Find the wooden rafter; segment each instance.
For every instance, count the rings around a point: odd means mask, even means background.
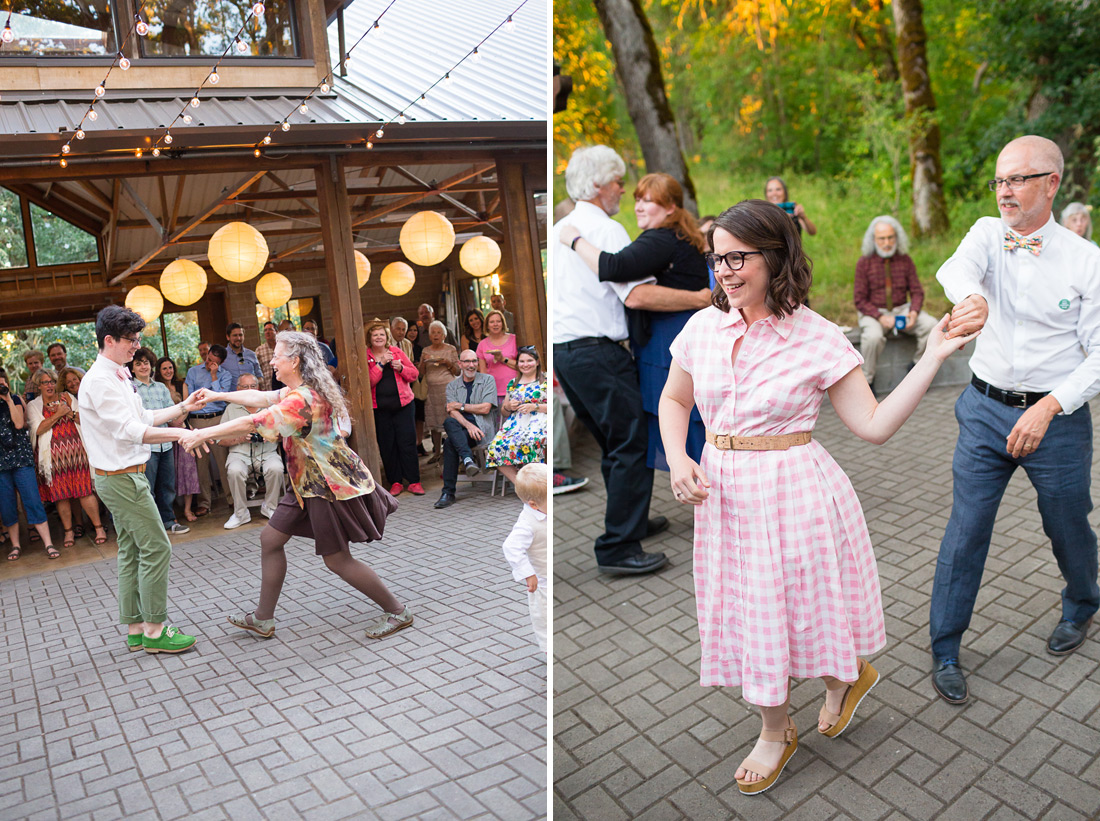
[[[156,232],[162,238],[166,236],[166,232],[149,207],[127,179],[123,178],[122,183],[123,189]]]
[[[12,185],[7,187],[28,201],[51,212],[87,232],[93,234],[98,234],[102,229],[102,224],[96,221],[85,213],[57,197],[44,194],[33,185]]]
[[[175,197],[171,217],[169,221],[169,233],[173,232],[176,226],[182,201],[185,184],[187,177],[181,174],[176,177],[176,184]]]

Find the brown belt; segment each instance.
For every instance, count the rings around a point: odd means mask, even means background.
[[[100,469],[94,469],[95,474],[98,476],[109,476],[133,473],[145,473],[145,463],[143,463],[116,470],[105,471]]]
[[[707,429],[706,434],[706,441],[720,450],[747,450],[756,451],[785,450],[791,447],[805,445],[812,441],[812,431],[784,435],[743,437],[728,435],[717,435]]]

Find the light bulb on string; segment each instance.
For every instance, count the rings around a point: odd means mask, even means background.
[[[510,33],[514,32],[516,25],[511,16],[509,16],[506,21],[504,25],[504,30]]]
[[[166,131],[163,139],[166,144],[170,144],[174,141],[170,131]]]
[[[472,53],[472,60],[475,62],[481,62],[482,56],[478,48],[475,47]]]
[[[263,16],[265,12],[265,7],[264,3],[260,2],[256,2],[252,7],[252,11],[255,17],[259,18]]]
[[[368,150],[373,149],[374,145],[369,139],[366,144],[366,147]]]
[[[376,138],[382,139],[384,135],[384,132],[382,128],[380,127],[375,133]]]
[[[134,151],[135,157],[140,158],[143,156],[143,152],[141,148],[139,147],[134,149]]]
[[[69,154],[71,149],[70,145],[67,143],[62,146],[61,150],[63,154]]]
[[[131,65],[131,61],[120,52],[118,55],[119,58],[118,63],[120,70],[126,71],[130,69]]]
[[[454,81],[449,72],[445,74],[444,83],[449,86],[453,85]]]
[[[270,135],[270,134],[264,137],[262,141],[264,145],[267,145],[271,143],[272,139]]]
[[[87,119],[94,122],[98,119],[98,112],[95,111],[94,107],[90,107],[86,115]]]
[[[238,37],[236,37],[234,43],[235,48],[238,53],[243,54],[248,51],[249,47],[247,43],[243,41]]]
[[[60,159],[60,166],[63,168],[67,167],[68,163],[66,159],[63,157],[61,158]]]
[[[327,94],[330,90],[330,84],[326,81],[322,81],[320,86],[320,90],[322,94]]]
[[[285,120],[281,122],[281,130],[285,132],[290,130],[290,126],[289,121]]]
[[[407,122],[404,113],[400,113],[397,118],[398,124],[403,125]]]
[[[259,158],[260,157],[262,152],[259,148],[255,148],[253,153],[255,157]]]
[[[382,35],[380,24],[377,19],[372,26],[372,31],[373,35],[377,38],[381,37]]]
[[[75,133],[76,139],[81,140],[85,139],[85,132],[82,128],[78,128]]]
[[[96,97],[102,97],[105,95],[106,85],[105,86],[106,80],[97,85],[94,91]]]
[[[298,109],[300,113],[305,114],[308,112],[308,105],[304,101],[299,105]]]
[[[152,152],[153,156],[158,157],[159,157],[161,152],[159,147],[153,147]]]
[[[212,70],[208,78],[209,82],[214,85],[218,84],[220,80],[220,76],[216,70]]]
[[[195,96],[191,98],[189,105],[193,108],[198,108],[200,103],[199,97]]]
[[[183,114],[182,119],[185,124],[189,124],[194,120],[190,114]]]
[[[420,97],[421,102],[422,101],[426,101],[427,97],[426,98],[426,93],[422,93]]]
[[[14,33],[11,28],[11,12],[9,12],[8,18],[3,30],[0,34],[0,41],[7,43],[11,43],[14,39]]]
[[[141,19],[139,14],[134,14],[135,24],[135,31],[140,36],[146,36],[149,31],[148,25]]]

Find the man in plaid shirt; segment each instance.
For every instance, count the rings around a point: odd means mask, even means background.
[[[930,332],[936,325],[936,320],[921,310],[924,294],[913,260],[908,255],[908,237],[900,223],[892,217],[883,215],[873,219],[865,233],[861,256],[856,265],[854,288],[855,305],[859,311],[860,351],[864,358],[863,373],[869,384],[873,384],[879,356],[885,346],[887,334],[895,333],[897,317],[904,317],[904,327],[897,330],[916,337],[917,345],[913,360],[914,365],[923,354]]]

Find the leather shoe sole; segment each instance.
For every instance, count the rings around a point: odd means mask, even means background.
[[[454,504],[456,500],[454,496],[446,495],[441,497],[434,505],[434,509],[442,509],[450,506]]]
[[[932,675],[932,684],[937,694],[944,700],[950,704],[959,705],[967,702],[969,697],[968,687],[963,674],[960,669],[956,667],[957,674],[962,680],[963,695],[957,698],[957,694],[950,694],[941,688],[940,684],[937,679],[940,673],[947,671],[937,669]],[[943,687],[947,687],[946,681]]]
[[[1081,647],[1086,640],[1092,622],[1091,618],[1079,626],[1072,622],[1063,621],[1058,624],[1048,640],[1047,647],[1048,654],[1056,656],[1063,656],[1071,654]]]
[[[646,534],[644,538],[648,538],[658,534],[668,529],[669,525],[669,520],[663,515],[648,519],[647,523]]]
[[[664,553],[642,553],[614,563],[597,565],[600,573],[612,575],[639,575],[653,572],[665,566],[668,560]]]

